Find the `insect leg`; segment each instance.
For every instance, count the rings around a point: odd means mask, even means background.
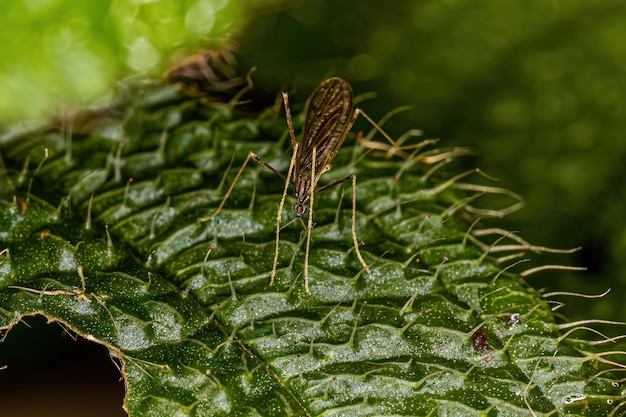
[[[425,146],[436,142],[438,140],[424,140],[417,144],[409,145],[402,145],[403,142],[410,137],[422,135],[422,131],[413,129],[404,134],[398,141],[393,140],[382,128],[382,127],[361,109],[356,108],[355,115],[350,123],[353,124],[357,117],[359,115],[363,116],[376,130],[382,134],[385,139],[389,142],[389,145],[382,144],[368,139],[357,139],[360,145],[368,149],[386,151],[385,157],[389,158],[396,154],[398,154],[406,159],[409,156],[403,151],[408,150],[419,149]],[[393,114],[407,109],[405,106],[393,112],[389,112]],[[384,121],[391,116],[384,116],[383,121]]]
[[[350,177],[352,178],[352,222],[351,227],[353,239],[354,246],[357,257],[364,268],[368,273],[371,273],[371,270],[365,262],[361,254],[359,249],[359,245],[356,233],[356,175],[352,174]]]
[[[277,268],[279,253],[280,230],[281,230],[280,224],[283,210],[292,174],[295,167],[298,150],[298,145],[296,141],[289,104],[288,94],[284,92],[282,94],[288,128],[293,150],[292,157],[286,178],[280,174],[285,180],[285,185],[284,190],[279,207],[277,215],[277,223],[275,244],[276,244],[272,271],[270,281],[270,286],[272,286],[277,272]]]
[[[287,178],[281,173],[261,159],[255,153],[250,151],[246,159],[240,168],[235,177],[232,183],[226,193],[223,199],[218,207],[215,212],[208,216],[198,219],[199,222],[205,222],[210,220],[219,214],[223,208],[227,200],[230,196],[243,171],[247,165],[251,158],[266,168],[270,170],[284,179],[287,180]]]
[[[292,119],[290,110],[289,103],[288,93],[284,92],[282,94],[284,105],[289,132],[292,144],[292,147],[295,152],[296,147],[296,143],[295,134],[293,127]]]
[[[308,262],[309,258],[311,237],[311,232],[313,225],[313,206],[315,190],[315,182],[314,180],[315,176],[316,154],[316,148],[312,148],[312,153],[311,184],[310,188],[309,211],[307,230],[307,238],[305,256],[304,267],[305,289],[306,293],[309,294],[309,266]]]
[[[293,170],[295,165],[297,153],[298,145],[297,143],[294,143],[293,153],[287,175],[285,179],[285,185],[284,190],[279,207],[277,215],[276,226],[275,252],[272,271],[271,273],[270,286],[272,286],[276,275],[279,252],[280,231],[281,229],[280,224],[283,210]]]
[[[344,182],[352,179],[352,219],[351,228],[354,246],[357,257],[364,268],[368,273],[372,273],[370,269],[364,260],[360,252],[358,240],[356,232],[356,183],[357,179],[355,174],[352,174],[347,177],[335,180],[321,188],[317,190],[318,193]]]

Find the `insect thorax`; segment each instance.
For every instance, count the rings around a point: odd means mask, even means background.
[[[311,192],[311,177],[310,172],[301,172],[295,177],[294,184],[294,194],[297,199],[299,204],[303,204],[309,201]]]

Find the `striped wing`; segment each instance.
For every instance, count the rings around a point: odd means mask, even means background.
[[[310,99],[302,133],[302,141],[299,151],[297,167],[295,172],[296,178],[311,177],[313,148],[316,150],[315,184],[319,180],[325,166],[331,163],[342,144],[345,138],[344,131],[352,113],[353,107],[353,94],[350,85],[343,79],[335,77],[326,80],[315,90]]]

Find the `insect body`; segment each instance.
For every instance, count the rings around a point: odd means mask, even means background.
[[[305,289],[309,292],[308,280],[309,276],[308,261],[310,249],[314,195],[345,181],[352,180],[352,235],[355,252],[361,264],[367,272],[371,272],[360,253],[356,230],[356,176],[352,174],[344,178],[336,180],[318,189],[316,187],[322,175],[331,169],[331,163],[342,145],[359,114],[363,116],[379,130],[391,144],[397,146],[393,140],[384,132],[360,109],[353,110],[353,94],[350,85],[343,79],[335,77],[326,80],[315,90],[310,99],[302,132],[301,145],[296,140],[289,106],[288,93],[282,93],[288,127],[293,149],[291,161],[287,175],[281,173],[258,157],[254,152],[250,152],[216,211],[209,216],[199,219],[201,222],[209,220],[219,214],[248,162],[253,159],[278,175],[285,180],[285,187],[277,215],[276,246],[270,285],[272,285],[277,271],[282,212],[289,186],[293,181],[295,197],[297,201],[294,207],[296,217],[286,224],[285,227],[298,220],[304,225],[303,217],[308,211],[307,240],[304,265]]]
[[[322,175],[331,169],[331,163],[342,144],[352,123],[348,126],[352,114],[353,104],[352,90],[349,84],[341,78],[330,78],[323,82],[311,96],[302,132],[301,144],[298,149],[294,170],[294,194],[298,201],[294,207],[297,216],[302,217],[308,210],[306,204],[311,196],[311,190],[314,189]],[[288,124],[295,149],[295,138],[292,125]],[[288,95],[284,93],[285,105],[288,109]],[[349,177],[332,184],[345,181]],[[315,163],[312,161],[315,152]]]

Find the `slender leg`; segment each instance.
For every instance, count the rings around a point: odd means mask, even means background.
[[[292,120],[290,111],[288,95],[285,91],[282,94],[284,105],[288,127],[289,132],[292,144],[292,147],[295,151],[297,143],[295,137],[295,132],[294,132]]]
[[[270,281],[270,286],[272,286],[277,272],[277,268],[279,253],[280,230],[281,230],[280,224],[283,210],[287,194],[293,171],[295,167],[298,150],[298,145],[295,138],[295,134],[292,121],[289,104],[288,94],[284,92],[282,94],[288,128],[293,150],[292,156],[287,176],[283,177],[285,180],[285,185],[284,190],[279,207],[277,215],[277,223],[275,245],[275,252]]]
[[[388,159],[395,155],[397,155],[406,160],[415,154],[416,151],[428,145],[436,144],[439,140],[435,139],[425,139],[416,144],[402,146],[403,142],[410,137],[416,137],[421,136],[421,131],[415,130],[410,130],[401,136],[397,141],[397,148],[389,144],[363,139],[362,136],[357,136],[356,142],[363,148],[373,151],[378,151],[382,152],[384,157]],[[410,154],[404,151],[412,150],[414,151]]]
[[[298,144],[294,142],[294,146],[291,160],[287,175],[285,181],[285,185],[284,190],[279,207],[277,215],[276,226],[275,252],[272,271],[271,273],[270,286],[272,286],[276,275],[279,252],[280,231],[281,229],[280,224],[283,210],[293,170],[296,160]]]
[[[361,109],[357,108],[354,113],[354,117],[353,118],[352,123],[349,127],[351,128],[359,114],[360,115],[363,116],[374,128],[380,132],[391,145],[391,146],[395,148],[401,147],[368,115]]]
[[[361,264],[368,273],[372,273],[361,254],[359,248],[358,240],[356,232],[356,174],[352,174],[347,177],[335,180],[316,191],[318,193],[335,186],[341,183],[343,183],[351,179],[352,181],[352,223],[351,225],[353,241],[356,254]]]
[[[263,166],[267,168],[287,181],[287,178],[281,173],[261,159],[254,153],[250,151],[246,159],[240,168],[235,177],[232,183],[226,193],[223,199],[218,207],[215,212],[208,216],[198,219],[199,222],[205,222],[210,220],[219,214],[223,208],[227,200],[230,196],[243,171],[247,165],[251,158]]]
[[[356,232],[356,175],[352,174],[350,177],[352,178],[352,224],[351,226],[354,246],[357,257],[364,268],[368,273],[371,273],[371,270],[365,262],[361,254],[359,249],[359,245]]]
[[[363,116],[389,143],[389,145],[382,144],[374,141],[357,138],[357,142],[362,146],[369,149],[380,150],[386,151],[385,157],[389,158],[395,154],[399,154],[408,157],[404,151],[421,148],[429,144],[435,143],[437,140],[424,140],[417,144],[403,146],[402,144],[406,138],[413,136],[419,136],[423,133],[418,130],[411,130],[404,135],[397,141],[393,140],[370,116],[361,109],[356,108],[353,117],[350,122],[346,127],[346,130],[350,130],[359,115]],[[386,115],[383,119],[389,118]]]
[[[311,236],[311,232],[313,225],[313,207],[315,191],[315,181],[313,180],[315,177],[316,155],[316,148],[312,148],[312,156],[311,179],[309,205],[309,212],[307,230],[307,238],[305,256],[304,267],[305,289],[307,294],[310,294],[308,280],[309,282],[309,265],[308,263],[309,259]]]

